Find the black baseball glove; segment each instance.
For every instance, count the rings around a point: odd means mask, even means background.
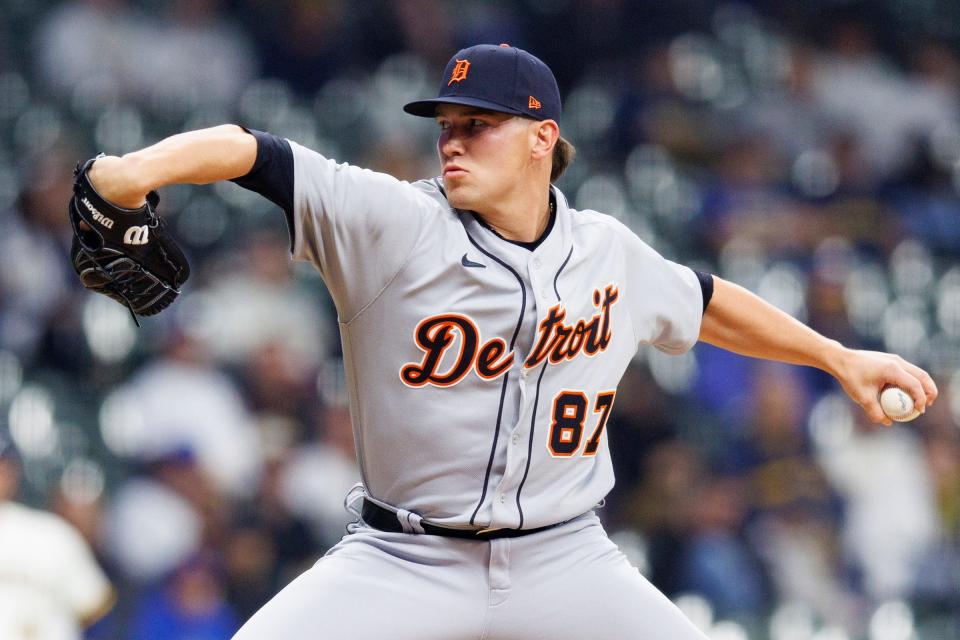
[[[134,210],[117,207],[101,197],[91,185],[87,173],[97,157],[77,165],[75,171],[74,194],[69,203],[69,214],[74,233],[71,255],[72,264],[84,287],[110,297],[128,307],[139,326],[136,315],[149,316],[164,310],[179,294],[181,286],[189,276],[189,266],[183,253],[167,232],[163,221],[154,213],[159,201],[158,193],[151,191],[144,206]]]

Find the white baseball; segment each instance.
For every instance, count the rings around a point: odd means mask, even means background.
[[[907,422],[912,420],[922,413],[915,408],[914,399],[901,388],[892,386],[884,388],[880,394],[879,400],[883,411],[889,419],[899,422]]]

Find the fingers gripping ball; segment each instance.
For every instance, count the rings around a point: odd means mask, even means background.
[[[912,397],[899,387],[892,386],[888,386],[881,391],[879,399],[882,409],[886,416],[892,420],[899,422],[907,422],[913,420],[922,413],[916,409],[914,401]]]
[[[148,194],[146,204],[138,209],[126,209],[115,206],[100,196],[89,181],[87,174],[96,157],[78,165],[75,171],[74,194],[69,203],[68,211],[74,234],[71,256],[71,262],[83,286],[93,291],[106,295],[127,306],[134,318],[156,314],[168,306],[180,294],[180,287],[189,276],[189,267],[185,256],[166,230],[164,223],[154,212],[160,200],[155,191]]]

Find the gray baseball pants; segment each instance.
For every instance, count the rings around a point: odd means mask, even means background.
[[[551,529],[522,537],[475,541],[427,535],[382,532],[365,526],[346,536],[313,566],[274,597],[243,626],[233,640],[347,639],[352,640],[707,640],[680,611],[630,564],[607,536],[597,516],[591,512]]]

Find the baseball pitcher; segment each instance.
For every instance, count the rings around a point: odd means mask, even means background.
[[[574,210],[553,183],[573,158],[573,148],[560,135],[561,99],[552,71],[533,55],[508,45],[478,45],[457,52],[444,69],[438,97],[405,105],[407,113],[437,121],[440,176],[412,183],[335,161],[289,140],[232,125],[176,135],[143,150],[82,165],[72,211],[84,242],[75,247],[75,264],[90,286],[149,314],[174,298],[189,271],[155,217],[155,189],[170,184],[231,180],[270,199],[285,212],[292,240],[292,258],[314,264],[337,305],[362,485],[347,498],[359,518],[341,542],[255,614],[237,634],[236,639],[331,638],[418,640],[617,640],[689,640],[706,638],[626,560],[604,531],[595,510],[614,483],[605,430],[622,374],[643,344],[677,355],[701,340],[742,354],[820,368],[833,374],[873,421],[888,423],[876,398],[886,384],[904,388],[920,410],[934,401],[938,392],[928,373],[894,355],[851,350],[827,339],[733,283],[666,260],[620,222],[598,211]]]

